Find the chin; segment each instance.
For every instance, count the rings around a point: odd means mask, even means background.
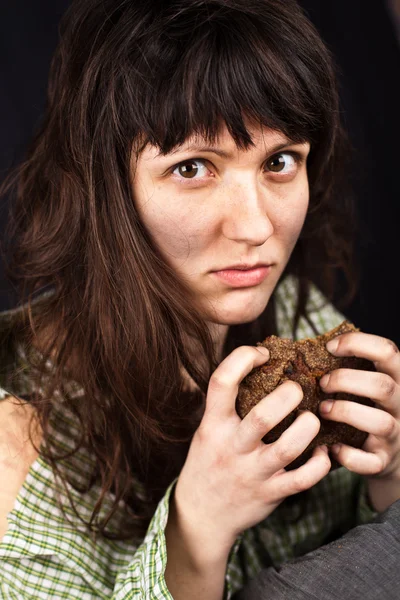
[[[252,322],[258,318],[264,311],[268,303],[269,297],[266,300],[265,296],[260,300],[258,301],[254,299],[246,301],[231,303],[227,306],[219,306],[216,312],[213,316],[212,321],[222,325],[238,325]]]

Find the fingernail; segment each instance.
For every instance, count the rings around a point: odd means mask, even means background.
[[[330,378],[330,374],[325,374],[320,380],[320,385],[323,387],[327,386],[328,383]]]
[[[342,445],[340,444],[335,444],[331,447],[331,451],[336,454],[340,451]]]
[[[339,343],[340,342],[336,339],[332,339],[334,340],[330,340],[326,345],[326,349],[330,352],[334,352],[337,350]]]
[[[258,346],[260,347],[257,347],[257,350],[263,354],[267,356],[271,355],[270,354],[268,349],[262,346]]]
[[[324,401],[319,404],[319,408],[320,412],[326,414],[330,412],[332,408],[333,404],[333,401],[331,400],[327,400],[325,401]]]

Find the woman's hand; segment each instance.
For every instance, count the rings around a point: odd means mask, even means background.
[[[13,508],[18,494],[22,486],[31,465],[38,455],[29,438],[29,425],[33,409],[29,404],[23,404],[11,396],[0,400],[0,542],[8,527],[7,515]],[[42,435],[37,426],[33,432],[35,444],[39,444]]]
[[[286,381],[258,403],[242,421],[235,411],[235,404],[239,383],[252,369],[265,363],[269,356],[267,350],[244,346],[234,350],[217,368],[210,379],[204,416],[193,438],[187,458],[178,480],[175,492],[174,515],[178,528],[187,540],[188,551],[206,556],[209,561],[218,560],[222,553],[228,553],[238,534],[266,518],[286,497],[310,488],[325,476],[330,470],[330,462],[326,448],[317,448],[307,463],[295,470],[287,472],[283,469],[302,453],[319,431],[321,421],[308,410],[301,414],[276,442],[267,445],[262,442],[262,437],[298,406],[303,396],[301,388],[296,382]],[[194,545],[189,548],[191,539]]]
[[[384,338],[359,332],[341,335],[327,343],[327,349],[335,356],[355,356],[373,361],[378,372],[370,372],[351,369],[337,369],[321,379],[320,383],[325,393],[343,392],[370,398],[378,404],[379,409],[344,400],[325,401],[320,404],[321,415],[326,419],[346,423],[370,434],[361,450],[342,444],[332,448],[334,455],[338,462],[351,471],[367,476],[370,500],[377,511],[381,512],[400,498],[400,354],[393,342]]]

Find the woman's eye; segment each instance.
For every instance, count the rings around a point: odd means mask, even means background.
[[[292,173],[295,171],[298,162],[293,154],[287,153],[279,153],[271,157],[266,163],[267,168],[270,172],[286,174]]]
[[[208,170],[203,161],[198,159],[192,159],[181,163],[175,167],[175,169],[171,172],[178,175],[183,178],[188,179],[198,179],[205,176]]]
[[[205,159],[198,159],[189,159],[178,164],[170,171],[177,179],[177,181],[183,183],[184,180],[191,180],[200,182],[213,175],[213,172],[207,167]],[[300,162],[302,158],[291,152],[283,152],[271,156],[264,165],[265,170],[271,173],[275,173],[282,176],[285,180],[295,176]]]

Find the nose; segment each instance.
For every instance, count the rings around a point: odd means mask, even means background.
[[[226,208],[222,228],[222,232],[225,237],[236,242],[244,242],[250,245],[261,246],[274,232],[274,228],[270,216],[268,216],[267,199],[266,195],[268,192],[255,182],[232,185],[227,196]]]

